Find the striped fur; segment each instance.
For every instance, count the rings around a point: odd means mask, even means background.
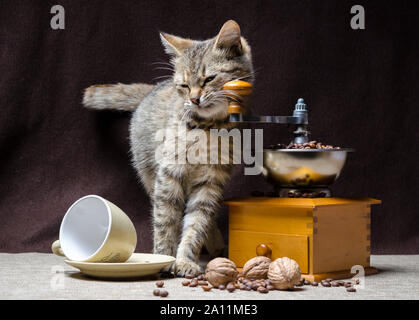
[[[135,99],[142,99],[132,118],[130,126],[130,136],[132,163],[153,203],[153,227],[154,253],[173,255],[177,260],[170,268],[179,276],[202,273],[197,263],[200,252],[204,244],[212,254],[220,254],[220,231],[214,226],[224,187],[229,179],[232,168],[232,164],[174,164],[169,160],[182,157],[184,152],[196,147],[197,142],[187,141],[183,135],[176,141],[171,141],[166,145],[155,141],[159,130],[185,128],[185,133],[192,133],[202,129],[207,137],[211,136],[210,128],[232,128],[228,120],[228,101],[222,93],[222,84],[235,79],[243,79],[253,82],[253,75],[250,48],[240,34],[240,29],[234,21],[227,21],[217,37],[204,41],[195,41],[164,34],[161,37],[166,50],[171,56],[171,63],[173,70],[173,77],[156,85],[143,97],[143,91],[152,88],[142,85],[99,87],[92,87],[86,90],[84,102],[86,106],[98,109],[110,108],[131,110],[136,103]],[[190,101],[192,92],[200,94],[200,106],[193,105],[185,109],[184,104]],[[157,160],[155,155],[158,148],[168,151],[168,156]],[[179,146],[182,142],[187,146],[186,150],[169,150],[169,146]],[[216,75],[214,79],[208,83],[204,83],[205,77]],[[126,102],[122,96],[121,92],[129,93]],[[140,90],[140,94],[135,94],[135,90]]]

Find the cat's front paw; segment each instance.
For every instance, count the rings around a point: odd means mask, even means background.
[[[189,261],[177,259],[173,265],[172,264],[172,269],[175,275],[179,277],[183,277],[186,275],[191,275],[196,276],[202,273],[202,270],[200,266],[194,262],[193,261]]]

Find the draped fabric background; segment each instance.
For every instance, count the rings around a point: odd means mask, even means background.
[[[82,89],[90,85],[100,83],[155,82],[167,72],[155,69],[153,62],[167,61],[158,37],[159,30],[194,39],[204,39],[215,36],[225,20],[235,18],[252,47],[255,66],[257,71],[253,107],[257,114],[290,115],[298,97],[304,97],[308,105],[312,138],[331,144],[355,148],[356,152],[350,155],[340,178],[332,187],[337,196],[366,196],[381,199],[383,204],[372,209],[372,252],[376,254],[391,253],[419,253],[418,176],[418,69],[417,64],[418,20],[414,10],[404,1],[298,1],[294,0],[270,1],[184,1],[2,0],[0,4],[0,252],[49,251],[50,243],[57,238],[60,222],[67,208],[77,199],[88,194],[98,194],[120,206],[135,223],[139,238],[138,251],[151,251],[150,203],[130,164],[128,136],[129,113],[95,112],[81,108]],[[243,176],[243,167],[238,167],[224,197],[249,195],[252,190],[270,191],[270,186],[259,176]],[[286,126],[263,126],[265,144],[289,142],[291,132]],[[366,9],[366,30],[350,29],[350,7],[361,3]],[[52,30],[50,26],[51,8],[56,3],[65,7],[65,30]],[[220,213],[219,224],[226,236],[228,222],[224,206]]]

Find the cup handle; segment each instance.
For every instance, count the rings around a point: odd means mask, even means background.
[[[59,256],[61,256],[65,257],[65,256],[61,248],[60,242],[61,241],[57,240],[53,242],[51,246],[51,249],[53,253]]]

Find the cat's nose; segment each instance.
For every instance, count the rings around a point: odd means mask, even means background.
[[[195,97],[190,97],[190,101],[195,104],[198,105],[199,105],[200,101],[200,97],[198,96],[193,96]]]

